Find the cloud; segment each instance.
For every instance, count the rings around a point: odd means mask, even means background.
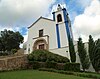
[[[57,0],[0,0],[0,31],[5,29],[15,31],[21,31],[19,32],[23,35],[24,39],[24,44],[27,40],[28,34],[27,27],[33,23],[34,21],[35,20],[41,16],[45,16],[49,13],[46,12],[49,12],[50,8],[55,2]],[[19,46],[21,47],[24,45],[22,44]]]
[[[57,0],[0,0],[0,31],[5,29],[14,31],[18,31],[22,34],[24,38],[24,42],[28,41],[27,40],[27,35],[28,37],[27,31],[27,27],[33,23],[34,21],[35,20],[41,16],[46,16],[47,14],[48,11],[49,13],[50,8],[55,2]],[[22,47],[22,44],[21,45]]]
[[[54,0],[1,0],[0,5],[0,25],[3,26],[7,27],[18,26],[16,25],[21,26],[25,26],[25,25],[27,26],[28,25],[37,18],[43,15],[45,15],[45,14],[48,10],[51,5],[52,4],[56,1]]]
[[[100,33],[100,1],[98,0],[93,0],[90,5],[85,8],[84,13],[77,16],[75,18],[73,26],[74,26],[74,31],[76,35],[76,36],[80,36],[83,37],[84,42],[85,41],[89,41],[85,38],[88,38],[88,34],[89,36],[90,34],[94,36],[95,37],[96,37],[100,38],[98,37]]]

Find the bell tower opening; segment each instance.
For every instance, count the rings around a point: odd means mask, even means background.
[[[61,22],[62,21],[62,17],[61,14],[58,14],[57,17],[57,22]]]

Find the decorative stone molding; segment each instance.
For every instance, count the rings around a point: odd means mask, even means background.
[[[38,46],[42,44],[44,44],[44,49],[47,50],[48,50],[48,45],[45,39],[41,38],[42,39],[38,39],[34,42],[33,46],[33,50],[39,49]]]

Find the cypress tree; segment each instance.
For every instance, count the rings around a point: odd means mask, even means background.
[[[90,61],[92,62],[92,61],[94,57],[93,51],[95,46],[95,43],[91,35],[89,35],[89,42],[88,49]]]
[[[98,72],[100,71],[100,39],[99,39],[95,42],[95,46],[93,50],[93,54],[92,63],[93,67],[97,73]]]
[[[69,50],[70,54],[71,62],[75,62],[76,60],[76,56],[75,49],[73,43],[73,41],[70,37],[69,46]]]
[[[82,41],[82,38],[79,38],[78,43],[78,52],[80,60],[82,67],[83,71],[86,71],[84,70],[89,68],[89,60],[85,47],[84,49],[84,45]]]

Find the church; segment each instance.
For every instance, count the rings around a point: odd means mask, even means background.
[[[24,52],[25,54],[29,54],[33,51],[39,49],[47,50],[55,54],[56,54],[66,57],[70,60],[69,44],[69,39],[72,39],[73,41],[74,46],[76,54],[76,63],[80,63],[80,59],[78,53],[77,44],[78,43],[74,41],[73,36],[71,24],[71,22],[67,11],[66,8],[63,8],[59,5],[61,4],[58,4],[57,9],[56,11],[52,12],[53,18],[54,19],[50,19],[43,17],[38,18],[32,25],[28,27],[28,38],[26,44],[25,42],[25,47]],[[86,49],[87,53],[88,51],[88,42],[86,43],[84,43],[84,45]],[[94,71],[94,70],[91,64],[90,67],[88,70],[89,71]]]
[[[44,49],[59,55],[64,56],[70,59],[69,49],[69,45],[68,41],[69,43],[68,39],[69,37],[73,39],[73,36],[71,26],[71,22],[69,18],[68,13],[66,9],[67,8],[63,8],[59,5],[61,4],[58,4],[57,9],[57,11],[53,12],[52,11],[53,17],[53,19],[49,19],[44,17],[41,17],[34,22],[29,28],[28,26],[28,32],[27,47],[25,51],[26,54],[28,54],[32,52],[33,50],[40,49]]]

